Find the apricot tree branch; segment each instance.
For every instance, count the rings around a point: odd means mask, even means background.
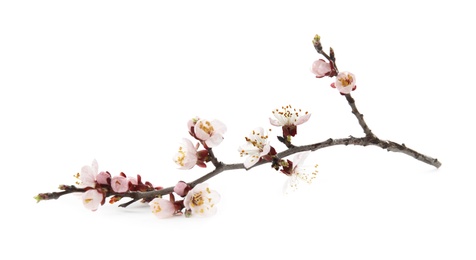
[[[211,161],[215,169],[197,179],[187,183],[192,188],[212,178],[225,171],[236,170],[248,170],[265,164],[272,163],[270,167],[278,171],[280,167],[273,167],[275,160],[279,161],[288,156],[302,152],[309,151],[313,152],[323,148],[340,145],[370,146],[371,145],[376,146],[388,151],[403,153],[429,165],[439,168],[442,164],[438,159],[425,155],[407,147],[405,144],[381,139],[376,136],[371,130],[364,119],[363,115],[358,110],[354,99],[349,92],[355,90],[355,79],[348,75],[344,78],[340,77],[335,60],[335,54],[331,47],[329,55],[323,51],[320,38],[317,34],[313,41],[314,46],[317,52],[325,57],[330,62],[327,65],[328,72],[324,73],[318,70],[316,76],[320,77],[327,76],[332,77],[337,76],[336,82],[333,86],[338,88],[345,97],[365,135],[364,137],[356,137],[350,136],[346,138],[330,139],[316,143],[299,146],[292,144],[290,139],[283,132],[283,136],[278,136],[278,140],[284,144],[287,149],[279,153],[273,149],[273,153],[258,157],[256,157],[261,159],[255,164],[247,169],[243,163],[229,164],[219,161],[211,148],[207,148],[208,155],[207,162]],[[175,186],[164,188],[143,184],[139,181],[141,184],[141,188],[121,193],[114,192],[110,185],[85,188],[78,188],[74,186],[62,185],[60,187],[61,192],[41,193],[34,198],[38,201],[56,199],[64,195],[77,192],[86,192],[90,189],[100,189],[104,193],[105,197],[114,196],[111,200],[115,202],[124,197],[131,198],[128,202],[118,205],[121,207],[126,207],[138,201],[150,201],[154,198],[173,193]],[[323,60],[319,60],[320,64],[316,66],[321,68]],[[291,126],[295,127],[303,122]]]

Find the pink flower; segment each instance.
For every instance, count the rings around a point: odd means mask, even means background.
[[[184,200],[184,205],[187,211],[188,209],[192,213],[201,216],[208,216],[212,215],[216,213],[216,205],[220,200],[220,195],[216,191],[208,189],[208,184],[204,183],[199,183],[201,184],[196,185],[193,189],[189,191]]]
[[[87,165],[83,166],[81,170],[81,172],[79,176],[81,183],[80,183],[82,187],[95,187],[96,183],[96,178],[98,174],[98,164],[95,158],[92,162],[91,166]]]
[[[122,176],[116,176],[111,179],[111,186],[114,191],[118,193],[123,193],[128,191],[129,189],[129,181],[126,177]]]
[[[197,155],[197,151],[199,144],[195,146],[193,144],[189,139],[184,138],[182,144],[173,158],[174,162],[179,166],[179,169],[190,169],[194,167],[197,163],[198,157]]]
[[[103,172],[103,171],[99,173],[96,177],[97,183],[100,184],[108,185],[109,180],[110,182],[111,176],[109,172]]]
[[[180,196],[183,197],[185,197],[191,188],[187,183],[183,181],[179,181],[175,186],[174,188],[174,192]]]
[[[243,145],[239,147],[240,156],[247,156],[244,163],[245,168],[249,168],[256,164],[262,156],[266,155],[271,151],[271,146],[269,145],[268,134],[263,131],[265,130],[261,127],[258,127],[250,133],[249,137],[245,137],[247,142]]]
[[[164,218],[172,217],[175,211],[175,207],[173,203],[167,200],[160,198],[154,198],[153,200],[149,202],[149,205],[151,209],[153,214],[154,214],[159,218],[161,219]]]
[[[102,193],[95,189],[91,189],[89,190],[88,190],[82,194],[82,198],[83,204],[86,208],[90,210],[95,211],[98,209],[99,205],[101,205],[104,199],[104,195]]]
[[[308,121],[311,115],[311,114],[307,112],[303,113],[302,114],[301,109],[293,109],[291,105],[284,107],[282,107],[282,112],[277,109],[272,112],[276,119],[269,118],[270,123],[274,126],[282,126],[283,134],[284,137],[293,136],[297,135],[297,126],[304,123]]]
[[[311,152],[307,150],[306,152],[302,152],[295,155],[292,161],[292,168],[290,172],[286,172],[289,177],[285,185],[284,191],[286,194],[294,191],[298,189],[300,183],[303,182],[310,184],[316,178],[317,172],[317,165],[314,166],[314,171],[310,172],[307,170],[307,166],[303,165],[304,162]]]
[[[337,75],[336,80],[336,82],[331,84],[331,87],[336,88],[343,95],[348,94],[352,91],[356,89],[356,80],[355,75],[349,72],[341,72]]]
[[[221,122],[217,120],[207,121],[209,120],[200,119],[196,118],[189,122],[189,130],[192,135],[203,143],[208,147],[214,147],[220,144],[223,139],[223,135],[227,130],[225,125]]]
[[[321,78],[325,76],[331,76],[332,70],[331,64],[321,59],[318,60],[314,61],[311,68],[311,72],[316,75],[316,78]]]

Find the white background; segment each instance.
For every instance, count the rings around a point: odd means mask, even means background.
[[[2,170],[2,259],[78,259],[166,259],[259,259],[476,259],[476,179],[474,167],[474,62],[475,58],[474,13],[469,1],[314,1],[108,1],[1,1],[0,8],[0,155]],[[294,143],[305,144],[362,133],[344,98],[329,86],[331,78],[316,79],[309,71],[311,63],[319,57],[310,42],[316,33],[321,35],[324,48],[334,47],[339,68],[356,74],[358,88],[352,94],[371,129],[381,138],[405,143],[409,147],[440,160],[444,164],[438,170],[403,154],[391,153],[375,147],[331,147],[313,153],[307,160],[310,165],[319,164],[319,174],[314,183],[287,197],[281,193],[286,177],[265,165],[248,171],[225,172],[207,182],[223,196],[216,216],[209,218],[176,218],[161,220],[154,217],[146,205],[134,205],[126,209],[107,204],[95,212],[86,211],[75,194],[37,204],[33,198],[37,193],[57,191],[58,184],[74,184],[73,174],[96,158],[101,170],[131,175],[140,174],[155,185],[172,186],[179,180],[192,181],[213,168],[178,171],[171,159],[181,139],[188,136],[185,122],[193,116],[222,120],[228,127],[224,142],[214,150],[219,159],[227,163],[243,162],[236,149],[255,126],[271,127],[267,121],[273,109],[289,104],[312,113],[310,121],[299,128]],[[273,127],[272,144],[280,152],[284,147],[273,138],[281,131]]]

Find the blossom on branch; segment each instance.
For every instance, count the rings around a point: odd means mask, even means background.
[[[210,121],[197,118],[193,118],[195,119],[190,120],[188,124],[190,134],[195,138],[200,141],[201,141],[203,145],[207,148],[215,147],[221,143],[223,139],[223,135],[227,130],[225,125],[221,121],[215,120]]]
[[[302,113],[301,109],[293,109],[290,104],[287,106],[283,106],[281,111],[276,108],[272,113],[276,119],[269,118],[270,123],[274,126],[282,126],[283,133],[283,137],[288,138],[292,136],[294,137],[297,133],[297,126],[304,123],[308,121],[311,115],[310,113],[306,112]]]
[[[160,198],[154,198],[153,200],[149,202],[149,205],[151,209],[153,214],[157,217],[161,219],[164,218],[172,217],[173,216],[175,211],[175,207],[173,203],[170,201]]]
[[[246,141],[244,145],[240,146],[238,150],[241,157],[247,156],[244,163],[245,168],[249,168],[256,164],[260,160],[262,156],[268,155],[270,152],[272,147],[269,144],[268,135],[262,127],[258,127],[250,133],[249,137],[245,137]]]
[[[292,161],[287,160],[287,165],[283,168],[282,172],[289,176],[289,179],[285,182],[284,193],[287,194],[296,190],[297,190],[300,183],[303,182],[310,184],[316,178],[317,172],[317,164],[313,167],[315,168],[311,173],[304,164],[304,162],[311,152],[309,151],[299,153],[294,156]]]
[[[96,211],[100,205],[104,204],[104,200],[105,200],[104,194],[95,189],[90,189],[88,190],[82,194],[82,198],[83,204],[86,208],[92,211]]]
[[[98,163],[95,158],[90,165],[86,165],[81,168],[81,173],[79,174],[79,178],[80,182],[79,185],[83,187],[93,187],[93,189],[96,185],[96,180],[98,173]]]
[[[59,192],[39,193],[33,198],[38,201],[57,199],[63,195],[81,193],[81,199],[85,208],[95,212],[104,203],[107,197],[111,197],[108,203],[113,204],[124,198],[131,198],[128,202],[120,204],[119,207],[125,207],[140,201],[148,204],[153,214],[160,218],[183,215],[188,216],[194,215],[206,216],[215,214],[221,198],[217,192],[209,188],[207,184],[203,182],[225,171],[239,169],[249,169],[267,163],[271,163],[271,168],[286,175],[286,183],[284,189],[284,193],[292,192],[298,189],[302,183],[311,184],[317,175],[317,165],[309,167],[303,164],[311,152],[324,148],[339,145],[376,146],[388,151],[403,153],[437,168],[441,167],[441,162],[437,159],[422,154],[409,148],[404,144],[377,138],[373,133],[358,110],[354,100],[348,95],[357,88],[355,75],[349,72],[338,73],[334,50],[330,48],[328,54],[323,50],[319,35],[315,35],[312,42],[316,51],[326,59],[315,60],[310,70],[317,78],[328,77],[336,77],[335,81],[330,85],[344,95],[365,135],[364,137],[330,138],[321,142],[297,146],[291,143],[291,138],[297,134],[297,126],[309,121],[311,114],[288,106],[283,106],[281,110],[272,111],[274,118],[268,118],[271,124],[282,128],[283,136],[278,136],[278,140],[288,148],[278,154],[270,144],[267,132],[261,127],[255,128],[249,136],[245,137],[246,143],[238,147],[241,157],[245,156],[243,164],[237,163],[231,164],[220,161],[212,149],[223,141],[223,136],[227,129],[223,123],[217,120],[210,121],[196,117],[188,121],[188,132],[195,140],[185,139],[173,158],[174,162],[182,169],[190,169],[197,165],[205,168],[207,162],[212,162],[215,169],[200,177],[190,182],[180,181],[174,186],[165,188],[161,186],[153,186],[149,181],[143,182],[141,176],[129,177],[122,172],[113,178],[109,172],[99,172],[97,160],[93,160],[91,164],[82,167],[80,172],[75,175],[77,179],[76,185],[58,185]],[[267,203],[266,191],[259,190],[265,198],[253,200],[263,206]],[[294,154],[293,160],[285,158]],[[198,243],[202,243],[201,237],[198,236]],[[255,93],[262,99],[259,91]],[[168,194],[169,199],[163,199]],[[176,200],[176,196],[182,197]],[[199,150],[200,145],[203,149]]]
[[[349,72],[341,72],[337,75],[335,83],[331,83],[331,87],[336,88],[343,95],[348,94],[356,89],[356,80],[355,75]]]
[[[314,61],[311,68],[311,72],[316,75],[316,78],[321,78],[325,76],[331,76],[329,77],[335,76],[335,70],[333,70],[332,65],[328,62],[324,61],[323,59],[319,59],[319,60]]]
[[[189,191],[184,200],[184,206],[186,210],[192,213],[200,216],[209,216],[215,214],[217,209],[215,204],[220,201],[220,196],[215,190],[210,190],[207,183],[201,183],[196,185],[193,189]]]
[[[198,142],[194,147],[193,143],[189,140],[183,137],[183,141],[177,152],[173,158],[174,162],[178,165],[180,169],[190,169],[194,167],[197,163],[198,158],[197,154],[197,150],[199,146]]]
[[[120,175],[118,176],[114,176],[111,180],[111,186],[114,191],[118,193],[123,193],[128,191],[129,189],[129,179],[124,176]]]
[[[174,187],[174,189],[173,189],[175,193],[182,197],[185,197],[190,190],[191,188],[187,183],[183,181],[179,181]]]
[[[111,184],[110,183],[111,178],[111,174],[110,173],[106,171],[107,172],[102,171],[96,176],[96,180],[98,184],[107,185]]]

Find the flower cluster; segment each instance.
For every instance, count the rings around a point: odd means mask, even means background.
[[[74,191],[82,191],[82,201],[85,208],[95,212],[100,206],[105,204],[105,198],[111,196],[110,203],[118,202],[122,197],[131,192],[144,192],[164,189],[161,187],[155,187],[149,182],[142,183],[140,174],[136,178],[128,177],[123,173],[117,176],[112,177],[109,172],[98,172],[98,164],[96,160],[93,160],[92,164],[83,166],[80,173],[74,175],[78,179],[77,183],[80,188]],[[179,200],[175,199],[175,194],[169,193],[169,200],[165,199],[160,196],[153,198],[147,198],[142,201],[148,203],[153,213],[159,218],[165,218],[183,214],[185,211],[185,216],[197,215],[200,216],[208,216],[216,213],[216,205],[220,200],[220,195],[215,191],[210,189],[206,183],[201,183],[192,188],[189,184],[179,181],[174,188],[174,193],[183,198]],[[72,188],[69,186],[62,186],[63,191]],[[46,198],[37,198],[38,201]]]
[[[310,152],[300,153],[295,156],[292,161],[287,159],[282,159],[277,156],[278,155],[274,147],[270,145],[269,137],[267,132],[261,126],[251,131],[248,137],[245,137],[246,143],[238,148],[241,157],[247,156],[243,164],[247,170],[262,160],[272,163],[271,167],[281,172],[290,177],[285,186],[284,191],[286,193],[297,190],[299,181],[303,180],[309,184],[316,176],[317,172],[316,170],[310,173],[302,165]],[[290,105],[283,106],[281,110],[276,109],[271,112],[275,118],[269,118],[270,125],[281,127],[283,132],[284,142],[290,143],[290,139],[297,134],[297,126],[302,124],[308,121],[311,115],[308,111],[304,112],[300,109],[296,109]]]
[[[170,201],[162,198],[154,198],[149,204],[153,214],[160,218],[167,218],[176,215],[182,215],[182,210],[185,210],[185,216],[189,217],[193,215],[202,216],[210,216],[215,214],[217,210],[216,205],[220,200],[220,195],[215,191],[210,189],[207,183],[201,183],[197,185],[191,190],[189,185],[181,181],[175,186],[174,191],[178,194],[182,195],[184,199],[176,201],[174,196],[170,193]]]
[[[212,149],[220,144],[224,138],[223,136],[228,128],[220,120],[208,120],[195,117],[188,121],[187,125],[189,134],[198,141],[195,145],[189,139],[183,138],[178,150],[173,157],[173,161],[175,162],[179,169],[186,170],[192,169],[196,165],[203,168],[207,167],[206,163],[210,162],[213,158]],[[215,214],[217,209],[215,205],[220,201],[220,195],[215,191],[209,189],[208,184],[204,183],[197,184],[196,186],[192,187],[187,183],[183,181],[179,181],[173,189],[175,194],[180,196],[184,199],[176,201],[172,193],[170,193],[170,200],[166,200],[162,198],[155,198],[149,204],[153,212],[157,217],[162,218],[169,217],[173,215],[181,215],[185,210],[185,216],[197,215],[202,216],[207,216]]]
[[[313,44],[316,50],[321,54],[325,56],[328,60],[327,62],[323,59],[319,59],[313,62],[310,70],[314,74],[316,78],[331,77],[336,77],[335,82],[331,83],[331,87],[336,89],[343,95],[349,94],[356,89],[356,80],[355,75],[349,72],[338,72],[335,62],[334,52],[332,48],[330,48],[330,55],[325,54],[322,49],[322,45],[320,41],[320,36],[316,35],[313,40]]]
[[[131,192],[161,191],[163,187],[155,187],[149,182],[143,183],[139,174],[135,177],[128,177],[122,171],[119,175],[113,176],[107,171],[99,171],[98,162],[94,159],[91,164],[82,167],[80,173],[76,174],[78,188],[63,185],[61,189],[75,192],[82,191],[82,201],[85,208],[95,212],[104,203],[107,197],[111,197],[109,203],[116,203]],[[193,186],[187,182],[179,181],[173,188],[173,192],[168,192],[169,198],[165,198],[161,195],[145,198],[141,201],[148,203],[153,214],[160,218],[166,218],[179,215],[184,215],[188,217],[193,215],[204,216],[210,216],[217,212],[216,204],[220,202],[220,197],[219,193],[209,188],[207,183],[199,183]],[[249,169],[262,160],[266,162],[273,162],[271,167],[290,177],[285,188],[286,193],[297,188],[298,180],[306,180],[309,184],[314,179],[316,172],[308,174],[302,166],[302,163],[309,153],[301,153],[295,156],[293,160],[278,158],[276,150],[270,143],[268,132],[261,127],[257,127],[245,138],[246,142],[238,148],[241,157],[247,156],[243,164],[245,169]],[[217,159],[212,152],[212,148],[220,144],[224,138],[223,135],[226,131],[226,126],[221,122],[217,120],[210,121],[197,118],[194,118],[188,122],[188,130],[190,135],[197,140],[196,144],[185,138],[173,158],[179,169],[192,169],[196,164],[200,167],[207,167],[206,163]],[[290,142],[290,137],[297,135],[297,126],[308,121],[311,114],[289,106],[282,106],[282,111],[275,109],[272,113],[276,119],[269,118],[270,125],[282,127],[284,137]],[[38,201],[49,198],[47,194],[41,194],[36,197]]]
[[[86,165],[81,168],[81,172],[76,174],[75,177],[79,180],[75,183],[84,190],[82,197],[83,204],[88,210],[96,211],[100,205],[104,205],[106,196],[112,196],[109,202],[112,204],[118,201],[123,197],[120,195],[130,191],[137,191],[142,192],[162,189],[162,187],[155,187],[149,182],[143,183],[139,174],[137,177],[128,177],[122,172],[116,176],[111,176],[110,172],[104,171],[98,172],[98,162],[94,159],[91,165]]]
[[[196,117],[188,121],[187,123],[189,134],[198,141],[195,145],[189,139],[183,138],[182,142],[172,160],[178,165],[179,169],[191,169],[196,165],[200,167],[206,167],[206,163],[210,161],[209,152],[209,148],[218,146],[224,139],[223,135],[227,130],[225,125],[221,121],[215,120],[210,121]],[[201,144],[205,149],[199,150]]]

